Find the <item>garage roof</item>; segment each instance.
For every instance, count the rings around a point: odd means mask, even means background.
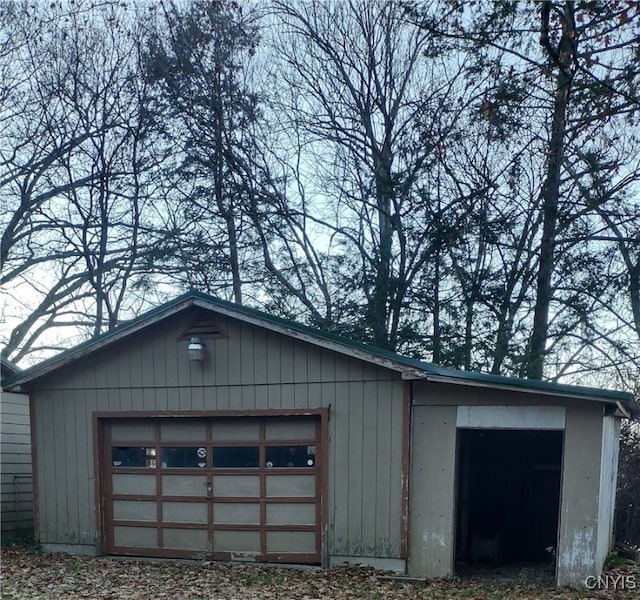
[[[27,387],[36,380],[78,359],[89,355],[116,341],[126,337],[180,312],[196,307],[226,316],[356,358],[399,372],[405,380],[423,380],[497,389],[507,389],[539,394],[580,398],[609,403],[632,404],[632,395],[625,392],[562,384],[451,369],[407,357],[325,331],[318,330],[247,307],[239,305],[205,294],[192,291],[164,304],[93,339],[61,353],[32,367],[8,377],[4,383],[5,389]]]

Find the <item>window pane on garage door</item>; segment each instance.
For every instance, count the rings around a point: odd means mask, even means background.
[[[257,468],[259,465],[259,446],[229,446],[227,447],[213,447],[213,468]]]
[[[163,447],[161,450],[161,463],[163,468],[205,468],[207,465],[206,452],[206,448],[190,447]]]
[[[266,455],[266,466],[269,468],[311,468],[315,466],[316,456],[316,446],[302,445],[297,445],[291,446],[287,445],[285,446],[267,446],[265,451]]]

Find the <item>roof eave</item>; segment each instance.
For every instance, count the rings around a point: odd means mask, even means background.
[[[94,340],[90,340],[74,348],[63,352],[59,355],[47,360],[8,378],[5,382],[5,390],[10,391],[24,391],[24,384],[47,375],[53,371],[74,361],[90,355],[104,347],[128,336],[185,309],[194,304],[194,300],[190,298],[178,298],[175,302],[163,306],[163,310],[153,311],[143,318],[134,320],[125,324],[121,327],[117,327],[113,330]]]
[[[196,298],[193,305],[206,309],[211,310],[228,317],[241,320],[249,324],[262,328],[330,350],[395,371],[401,374],[402,379],[424,379],[426,373],[420,369],[386,357],[348,344],[333,340],[321,335],[315,335],[302,329],[284,325],[269,319],[239,311],[233,307],[229,307],[200,298]]]
[[[403,379],[422,379],[426,374],[420,369],[372,352],[329,339],[321,335],[314,335],[299,328],[284,325],[273,320],[249,313],[240,307],[230,306],[217,301],[212,301],[198,294],[190,293],[179,298],[142,318],[126,323],[103,335],[62,353],[58,356],[8,378],[5,384],[8,391],[24,391],[24,384],[47,375],[53,371],[79,359],[86,357],[110,344],[148,327],[159,321],[193,306],[204,309],[294,338],[358,359],[398,372]]]
[[[572,390],[570,386],[562,387],[546,388],[538,386],[533,387],[512,382],[507,379],[503,382],[491,381],[485,381],[478,379],[448,375],[428,374],[425,379],[430,382],[445,383],[475,387],[514,391],[532,394],[593,401],[614,404],[632,402],[632,395],[624,392],[615,392],[611,390],[591,391],[576,386]]]

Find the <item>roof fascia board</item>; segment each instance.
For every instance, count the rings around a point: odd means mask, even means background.
[[[628,396],[623,392],[616,392],[617,398],[608,397],[605,389],[601,395],[595,393],[591,394],[587,392],[582,393],[577,389],[573,391],[565,389],[549,389],[516,385],[505,382],[505,383],[481,381],[477,379],[462,378],[453,376],[426,375],[426,380],[430,382],[439,383],[445,383],[475,387],[497,389],[521,392],[531,394],[588,400],[615,404],[617,403],[631,400],[631,394],[627,399],[620,396]]]
[[[18,391],[23,383],[44,376],[57,369],[71,362],[87,356],[112,343],[126,337],[187,308],[193,304],[193,300],[189,298],[164,306],[164,310],[160,310],[140,319],[134,320],[107,333],[103,336],[94,340],[90,340],[51,359],[8,378],[7,390]]]
[[[403,379],[425,379],[426,373],[422,370],[406,365],[399,361],[395,361],[389,358],[335,341],[321,335],[316,336],[301,329],[282,324],[226,306],[209,302],[205,299],[196,299],[193,305],[206,309],[211,310],[219,314],[296,339],[361,360],[401,373]]]
[[[398,372],[403,380],[421,380],[494,389],[499,389],[559,397],[585,399],[608,403],[632,403],[632,394],[610,390],[601,390],[559,385],[547,388],[539,382],[527,384],[526,380],[514,382],[507,378],[492,376],[489,380],[485,375],[457,371],[403,357],[381,350],[377,352],[375,348],[368,349],[367,345],[324,334],[301,325],[261,313],[256,310],[234,304],[196,292],[189,292],[162,306],[101,336],[40,364],[5,379],[5,390],[17,390],[26,382],[42,377],[74,360],[87,356],[113,342],[128,336],[190,307],[194,306],[290,337]]]

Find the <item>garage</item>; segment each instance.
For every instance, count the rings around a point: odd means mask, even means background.
[[[313,416],[238,416],[188,418],[100,419],[105,446],[103,469],[106,546],[107,553],[129,555],[278,561],[314,564],[321,562],[321,522],[322,484],[320,458],[321,418]]]
[[[554,570],[557,585],[581,585],[586,577],[599,575],[611,545],[620,422],[632,400],[628,393],[452,370],[393,353],[196,292],[190,292],[115,329],[11,377],[4,385],[13,392],[29,393],[33,460],[34,530],[44,552],[333,565],[362,564],[419,577],[457,576],[461,564],[543,563]]]

